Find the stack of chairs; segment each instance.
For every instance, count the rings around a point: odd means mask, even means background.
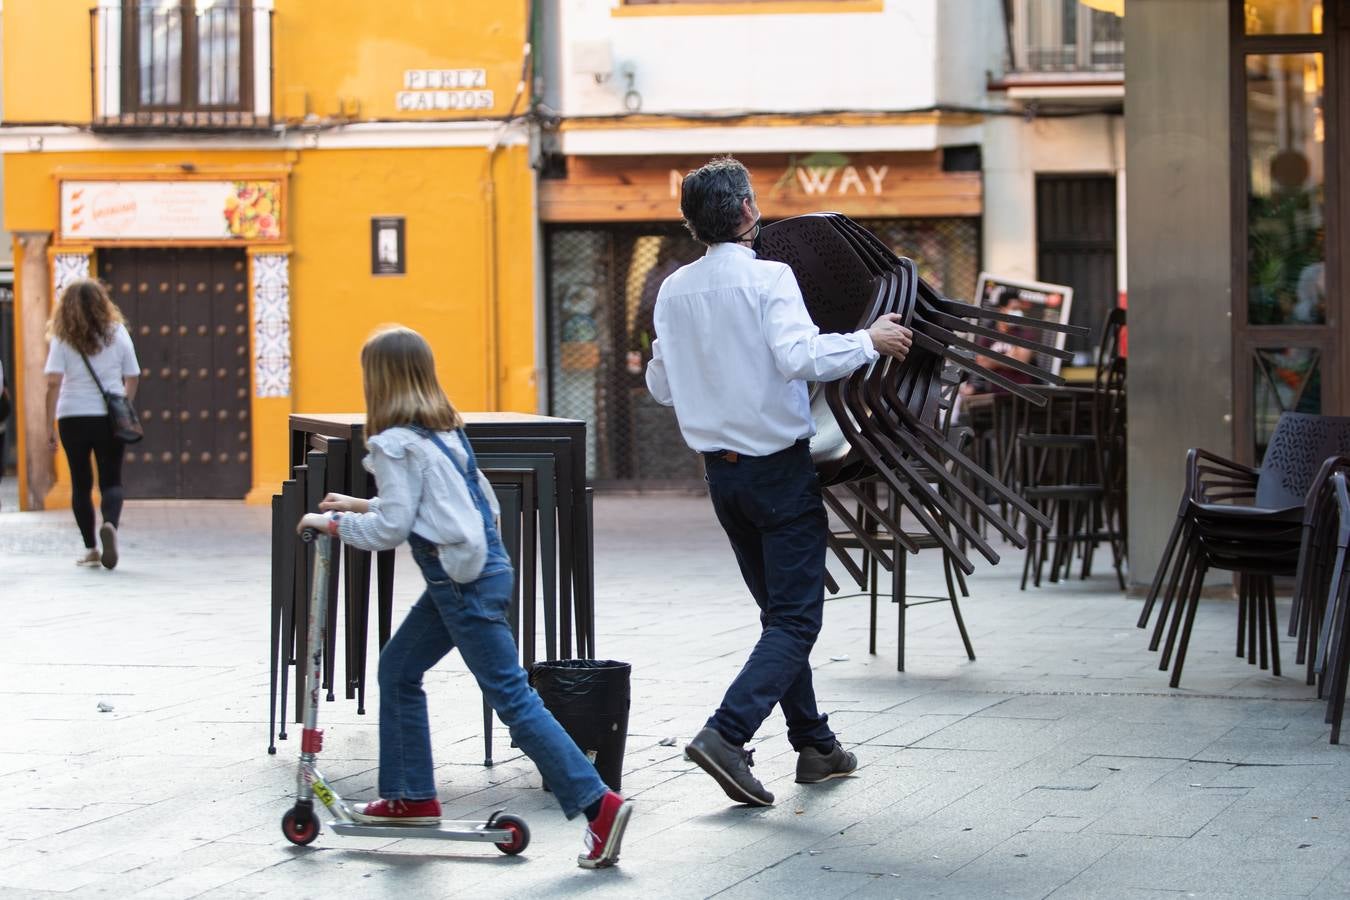
[[[905,639],[908,608],[936,603],[948,603],[969,660],[975,661],[975,654],[956,595],[970,596],[964,573],[949,553],[943,552],[943,573],[946,591],[942,596],[913,594],[908,591],[906,546],[917,546],[920,550],[940,549],[939,543],[926,532],[906,530],[894,536],[881,525],[882,520],[900,517],[900,511],[894,508],[895,498],[878,476],[866,476],[821,489],[826,506],[833,511],[845,530],[830,533],[828,545],[845,569],[869,597],[869,653],[875,655],[881,572],[891,573],[891,602],[897,605],[897,672],[906,670]],[[951,428],[952,408],[964,374],[950,365],[944,372],[939,415],[940,430],[956,448],[967,452],[971,439],[970,428]],[[929,483],[955,505],[961,501],[955,500],[934,474],[924,473]],[[839,586],[827,570],[825,583],[832,594],[839,593]],[[849,551],[863,551],[861,563],[854,560]],[[879,505],[887,508],[880,517],[871,513]]]
[[[1158,600],[1163,600],[1148,649],[1156,651],[1162,645],[1159,669],[1172,668],[1171,687],[1178,688],[1206,573],[1211,569],[1228,570],[1237,575],[1238,597],[1236,655],[1280,675],[1274,578],[1297,576],[1303,551],[1307,500],[1328,460],[1350,452],[1350,418],[1283,412],[1258,469],[1195,448],[1188,452],[1186,482],[1176,520],[1136,625],[1145,628]]]
[[[1081,561],[1081,578],[1089,577],[1096,547],[1107,543],[1120,590],[1125,590],[1126,539],[1126,359],[1120,352],[1127,311],[1113,308],[1103,326],[1093,387],[1089,388],[1054,388],[1043,391],[1047,403],[1042,414],[1023,409],[1020,417],[1026,421],[1014,441],[1019,492],[1055,524],[1048,531],[1028,523],[1027,549],[1021,586],[1025,590],[1029,576],[1038,588],[1047,562],[1051,583],[1068,578],[1076,555]]]
[[[1002,333],[987,323],[1004,320],[1042,331],[1084,334],[1083,328],[1017,317],[946,299],[920,276],[911,260],[898,257],[873,234],[840,214],[822,213],[785,219],[763,228],[755,248],[760,256],[792,267],[810,315],[823,332],[847,333],[866,328],[886,313],[898,314],[915,335],[911,352],[901,363],[884,357],[837,381],[812,386],[811,404],[818,431],[811,448],[823,488],[840,487],[867,515],[841,518],[864,555],[864,565],[844,563],[864,591],[867,578],[858,579],[873,563],[895,571],[900,550],[916,553],[926,545],[941,549],[955,570],[969,575],[974,568],[966,553],[971,546],[992,565],[1000,558],[978,527],[981,520],[1019,547],[1026,545],[1019,531],[996,507],[1004,504],[1048,528],[1050,523],[1039,511],[972,460],[941,428],[945,396],[949,397],[953,378],[942,379],[948,367],[977,375],[1035,403],[1041,402],[1032,390],[982,366],[975,358],[981,355],[1046,383],[1063,383],[1058,375],[994,352],[977,340],[1004,341],[1065,359],[1070,355],[1049,345]],[[860,484],[869,480],[888,496],[885,504]],[[843,541],[832,544],[841,560],[848,555]],[[913,519],[918,530],[904,528],[902,513]],[[881,535],[897,548],[895,553],[884,552]],[[846,504],[830,503],[837,516]]]
[[[1306,664],[1307,684],[1316,684],[1318,697],[1327,701],[1325,721],[1331,726],[1330,743],[1339,743],[1350,663],[1350,630],[1345,625],[1350,608],[1350,500],[1347,479],[1350,475],[1350,457],[1337,455],[1326,459],[1308,495],[1303,525],[1303,540],[1289,623],[1288,635],[1297,638],[1297,663]]]

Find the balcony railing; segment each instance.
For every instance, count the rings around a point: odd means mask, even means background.
[[[1074,0],[1014,0],[1012,28],[1013,57],[1011,73],[1021,74],[1042,73],[1083,73],[1122,74],[1124,65],[1124,36],[1123,19],[1111,13],[1094,10]]]
[[[92,123],[95,128],[157,130],[258,130],[272,127],[272,10],[255,8],[250,0],[183,0],[177,3],[144,3],[131,0],[104,0],[90,12]]]

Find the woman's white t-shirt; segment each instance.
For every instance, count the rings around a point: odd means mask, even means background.
[[[44,370],[45,374],[59,374],[63,376],[57,402],[56,415],[57,419],[80,416],[103,416],[108,412],[102,393],[94,381],[79,352],[62,340],[53,337]],[[104,390],[113,395],[125,395],[124,377],[140,376],[140,368],[130,336],[124,325],[118,323],[112,331],[110,340],[100,351],[87,357]]]

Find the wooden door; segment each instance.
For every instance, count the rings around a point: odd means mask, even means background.
[[[241,499],[251,487],[251,445],[247,265],[244,251],[230,248],[100,249],[98,270],[126,317],[141,366],[141,382],[136,404],[145,424],[145,440],[128,448],[124,473],[127,497]]]

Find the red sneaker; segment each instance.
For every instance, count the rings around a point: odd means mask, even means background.
[[[618,862],[623,835],[632,811],[632,803],[623,799],[619,794],[610,791],[602,798],[600,812],[594,821],[590,822],[584,837],[585,851],[577,857],[579,866],[592,869],[611,867]]]
[[[425,800],[389,800],[383,799],[356,806],[351,813],[356,822],[364,824],[397,825],[438,825],[441,820],[441,807],[436,797]]]

